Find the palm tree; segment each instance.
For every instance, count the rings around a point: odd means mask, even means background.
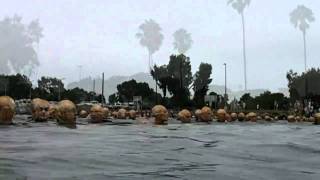
[[[173,34],[174,40],[174,44],[173,42],[174,48],[174,49],[178,50],[179,54],[183,54],[191,48],[193,42],[191,36],[190,32],[189,34],[185,29],[179,29]]]
[[[307,59],[306,40],[306,30],[310,27],[309,23],[315,21],[315,18],[313,13],[311,9],[308,8],[303,5],[298,5],[296,9],[293,10],[290,14],[290,20],[292,24],[293,24],[295,28],[299,28],[302,32],[303,33],[304,51],[304,56],[305,72],[307,69]]]
[[[152,55],[157,51],[158,51],[161,45],[164,38],[164,37],[161,32],[161,28],[159,24],[157,24],[154,20],[150,19],[151,20],[145,20],[145,22],[139,26],[139,28],[141,32],[136,33],[136,37],[140,39],[140,43],[142,46],[147,48],[149,57],[148,59],[149,67],[148,66],[150,73],[152,72],[153,60]],[[158,79],[156,76],[155,80],[156,84],[156,103],[158,102],[157,95],[157,86]]]
[[[140,38],[140,43],[142,46],[147,48],[149,56],[149,69],[151,69],[153,65],[152,56],[156,51],[158,51],[161,45],[164,38],[164,37],[161,32],[161,28],[154,20],[150,19],[151,20],[145,20],[145,22],[139,26],[140,32],[137,33],[136,36],[139,40]]]
[[[228,0],[228,4],[231,4],[234,9],[241,15],[242,20],[243,38],[243,51],[244,69],[244,74],[245,88],[245,92],[247,89],[247,76],[246,53],[246,39],[245,28],[245,24],[244,11],[245,7],[250,5],[251,0]]]

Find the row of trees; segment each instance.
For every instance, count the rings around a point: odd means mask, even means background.
[[[308,99],[313,101],[314,102],[319,102],[320,104],[320,70],[319,68],[317,69],[313,68],[301,74],[296,73],[291,70],[287,73],[288,86],[290,94],[290,97],[293,102],[298,100],[299,101],[303,101],[304,99]]]
[[[109,96],[109,103],[112,104],[119,102],[132,102],[134,96],[140,96],[142,97],[143,105],[146,107],[151,107],[156,104],[155,99],[160,99],[161,95],[154,92],[155,91],[151,88],[150,88],[148,84],[144,82],[137,82],[136,80],[132,79],[133,80],[126,81],[118,85],[117,86],[117,92]]]
[[[208,86],[212,80],[210,77],[212,69],[210,64],[203,63],[199,66],[199,70],[193,75],[191,73],[190,59],[183,55],[171,55],[169,64],[160,66],[155,66],[152,72],[152,76],[157,82],[162,91],[163,96],[154,92],[154,89],[150,88],[147,83],[139,83],[134,80],[125,82],[117,86],[118,92],[109,97],[109,103],[120,102],[131,102],[133,96],[142,96],[147,105],[154,105],[158,99],[162,103],[171,107],[195,106],[200,107],[204,104],[204,97],[208,91]],[[33,88],[31,82],[27,76],[19,74],[15,75],[0,75],[0,95],[9,95],[15,99],[32,98],[38,97],[53,101],[59,100],[59,93],[62,99],[69,99],[77,103],[84,101],[94,100],[101,101],[101,96],[92,92],[88,92],[82,89],[78,88],[67,90],[61,80],[56,78],[44,77],[38,80],[38,86]],[[301,101],[308,98],[314,102],[320,102],[320,69],[310,69],[309,71],[299,74],[291,70],[287,74],[288,84],[290,95],[290,99],[286,98],[283,94],[266,92],[256,97],[251,97],[250,94],[246,94],[241,97],[240,101],[246,103],[247,109],[255,109],[257,104],[263,109],[273,109],[276,101],[279,109],[287,109],[289,101],[293,104],[296,100]],[[190,99],[191,95],[191,91],[193,91],[193,99]],[[218,95],[211,91],[210,95]],[[168,92],[171,97],[167,97]]]
[[[245,103],[245,108],[251,110],[259,108],[259,109],[266,110],[271,110],[275,109],[280,110],[288,110],[290,107],[290,103],[289,98],[284,96],[284,94],[280,93],[272,93],[268,91],[267,91],[255,97],[253,97],[248,93],[244,94],[240,99],[241,104],[242,103]]]
[[[182,54],[178,55],[171,55],[170,58],[169,63],[164,65],[158,66],[154,65],[154,69],[150,71],[153,78],[157,83],[157,85],[163,90],[164,99],[162,100],[166,100],[167,92],[169,92],[171,96],[170,100],[170,104],[176,107],[191,106],[191,105],[200,106],[204,106],[204,97],[207,93],[209,85],[212,81],[210,77],[212,73],[212,65],[205,63],[201,63],[197,72],[193,76],[191,70],[190,58]],[[192,89],[194,93],[193,102],[190,101],[190,97],[191,95],[190,90]]]
[[[155,93],[154,90],[149,87],[148,84],[141,82],[137,82],[134,80],[127,81],[120,84],[117,87],[118,92],[113,94],[109,96],[109,101],[112,105],[117,102],[133,102],[133,96],[142,96],[143,100],[143,106],[149,108],[156,104],[155,102],[155,98],[161,98],[162,104],[169,108],[186,107],[191,108],[195,107],[198,108],[204,106],[204,97],[207,93],[208,89],[207,90],[206,82],[211,81],[208,77],[208,72],[211,70],[203,70],[210,66],[203,64],[199,67],[201,67],[192,80],[192,83],[188,85],[188,83],[182,83],[184,87],[180,88],[180,83],[179,79],[175,79],[171,77],[165,76],[161,81],[162,89],[164,96]],[[244,94],[240,99],[240,104],[241,108],[244,103],[245,105],[245,109],[250,110],[254,110],[258,108],[262,110],[271,110],[275,109],[280,110],[288,110],[292,104],[289,98],[284,96],[284,94],[280,93],[272,93],[267,91],[253,98],[249,93]],[[225,105],[225,100],[223,96],[218,94],[214,92],[210,92],[209,95],[213,95],[217,96],[218,100],[215,104],[212,104],[213,107],[218,108],[223,108]],[[195,92],[192,100],[189,98],[190,94],[186,87],[192,87]],[[167,91],[171,94],[170,98],[166,97],[165,92]],[[164,67],[158,67],[159,69]],[[202,81],[206,79],[208,81]]]
[[[94,100],[101,101],[102,97],[93,92],[88,92],[84,90],[79,88],[69,89],[65,89],[63,82],[60,79],[48,77],[43,77],[38,80],[38,86],[33,88],[31,82],[27,76],[19,74],[15,75],[0,75],[0,95],[7,95],[12,97],[15,99],[26,99],[39,97],[51,101],[57,101],[61,99],[68,99],[76,103],[80,103],[82,101],[87,101]]]
[[[309,102],[312,102],[312,106],[317,110],[320,106],[320,69],[312,68],[300,74],[291,70],[287,73],[288,87],[290,95],[289,99],[281,93],[276,93],[266,92],[256,97],[251,97],[250,94],[245,94],[240,98],[240,102],[246,103],[247,109],[255,109],[258,103],[261,109],[274,109],[275,103],[276,102],[279,109],[285,110],[293,107],[296,102],[300,102],[306,106],[307,106]]]
[[[117,86],[118,93],[112,94],[109,98],[109,102],[112,103],[119,101],[120,102],[128,102],[132,101],[132,96],[142,96],[146,102],[160,103],[165,105],[171,108],[178,107],[187,107],[196,106],[200,107],[204,105],[204,96],[206,95],[209,88],[209,84],[213,81],[210,77],[212,72],[212,65],[205,63],[201,63],[197,72],[193,76],[191,69],[190,58],[182,54],[178,55],[171,55],[170,58],[169,63],[164,65],[159,66],[155,65],[151,71],[151,74],[157,85],[162,91],[162,96],[149,87],[147,83],[138,83],[134,80],[124,82]],[[193,99],[190,99],[192,90],[194,94]],[[167,97],[169,92],[170,97]]]

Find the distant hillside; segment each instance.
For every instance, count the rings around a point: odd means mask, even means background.
[[[146,73],[138,73],[131,76],[113,76],[109,78],[105,79],[104,92],[105,96],[108,97],[112,94],[116,92],[117,90],[116,88],[118,84],[121,84],[122,82],[134,79],[138,82],[144,82],[148,83],[150,87],[154,89],[155,87],[155,83],[150,74]],[[67,88],[70,89],[77,87],[83,88],[84,89],[88,91],[93,91],[93,82],[94,78],[88,77],[77,82],[73,82],[67,85]],[[101,93],[102,85],[102,79],[100,78],[96,78],[95,81],[95,92],[97,93]]]
[[[231,89],[227,89],[227,91],[229,99],[230,100],[235,99],[233,98],[240,99],[241,96],[246,93],[250,93],[250,95],[254,97],[259,95],[266,91],[268,91],[268,89],[255,89],[244,91],[232,91]],[[224,86],[220,85],[210,85],[209,88],[209,92],[213,92],[212,91],[222,95],[226,92],[225,91]]]
[[[144,82],[148,83],[151,88],[155,89],[155,83],[150,74],[148,73],[144,73],[140,72],[142,73],[138,73],[131,76],[113,76],[109,78],[105,79],[105,85],[104,92],[106,97],[108,98],[109,96],[117,91],[116,86],[121,83],[129,80],[134,79],[138,82]],[[89,77],[83,79],[79,82],[73,82],[67,85],[67,88],[70,89],[77,87],[83,88],[84,89],[88,91],[93,91],[93,78]],[[246,92],[242,91],[232,91],[231,89],[227,89],[227,92],[229,96],[229,100],[231,100],[235,98],[238,99]],[[222,85],[210,85],[209,87],[209,91],[207,92],[211,92],[213,91],[219,94],[224,94],[224,86]],[[102,82],[102,78],[96,78],[95,81],[95,92],[100,93],[101,93]],[[266,91],[268,90],[266,89],[254,89],[252,90],[248,90],[247,92],[251,94],[252,97],[257,96]],[[159,93],[161,93],[161,90],[159,90]]]

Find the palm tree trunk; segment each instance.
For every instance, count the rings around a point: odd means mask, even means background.
[[[149,55],[148,60],[148,69],[150,72],[151,68],[151,53],[149,51],[148,57]]]
[[[303,34],[304,48],[304,57],[305,71],[307,71],[307,56],[306,41],[306,33],[304,30]]]
[[[158,80],[158,76],[156,72],[155,74],[155,78],[156,84],[155,90],[156,88],[156,104],[158,104],[158,92],[157,94],[158,90],[158,82],[157,84]]]
[[[156,90],[155,99],[155,103],[158,104],[158,98],[157,94],[159,93],[157,93],[158,87],[157,81],[158,82],[157,72],[155,72],[155,92]],[[149,51],[149,67],[150,73],[153,68],[153,62],[152,55]]]
[[[306,33],[307,32],[303,31],[303,35],[304,47],[304,61],[305,69],[305,73],[307,73],[307,57],[306,42]],[[308,94],[308,81],[307,76],[306,74],[305,85],[305,98],[307,98]]]
[[[244,75],[245,87],[245,91],[247,91],[247,71],[246,56],[246,41],[245,26],[245,20],[244,15],[245,14],[241,13],[242,20],[243,34],[243,52],[244,68]]]

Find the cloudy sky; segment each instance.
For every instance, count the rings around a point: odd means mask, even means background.
[[[48,76],[64,77],[66,82],[71,82],[79,79],[79,70],[78,65],[82,65],[82,76],[97,76],[104,72],[107,78],[114,75],[131,75],[138,72],[147,72],[147,50],[141,46],[135,36],[141,23],[146,19],[153,19],[160,24],[165,39],[159,51],[154,54],[154,61],[158,64],[163,64],[168,62],[170,54],[177,52],[173,50],[173,32],[182,27],[192,34],[194,44],[187,54],[191,59],[194,73],[201,61],[213,64],[213,84],[224,84],[224,75],[223,62],[228,63],[228,76],[229,86],[235,90],[243,88],[242,39],[241,19],[238,13],[227,4],[227,0],[111,0],[32,0],[25,1],[19,0],[2,1],[0,8],[0,19],[17,14],[23,17],[23,21],[27,23],[33,19],[39,19],[41,25],[44,29],[44,37],[41,41],[38,51],[41,64],[35,76],[39,77],[43,75]],[[276,90],[287,85],[285,74],[290,69],[300,72],[304,70],[302,33],[293,27],[289,20],[289,13],[298,5],[303,4],[313,10],[316,20],[311,26],[307,33],[308,53],[308,65],[314,67],[320,67],[320,32],[320,0],[252,0],[250,6],[245,10],[247,37],[248,77],[248,89],[265,88]]]

